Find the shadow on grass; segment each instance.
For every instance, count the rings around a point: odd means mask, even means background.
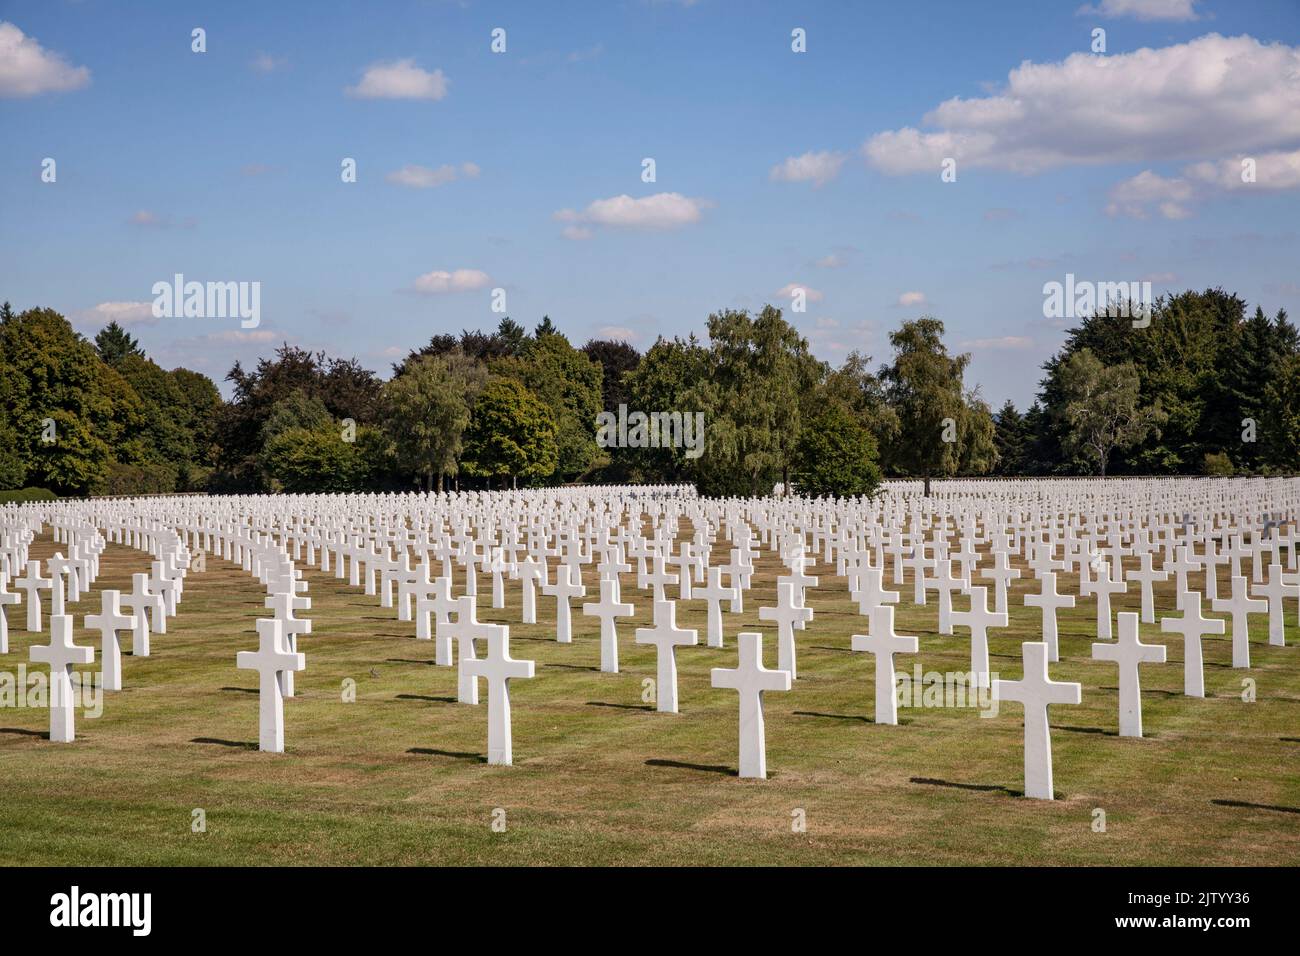
[[[589,701],[584,705],[589,706],[631,710],[650,711],[654,709],[650,704],[637,705],[605,702],[593,701]]]
[[[432,702],[451,703],[457,703],[457,698],[446,696],[432,696],[409,694],[397,694],[394,699],[403,700],[415,700]]]
[[[803,711],[792,711],[793,715],[809,717],[861,722],[866,723],[874,723],[874,718],[863,715],[848,715]]]
[[[740,773],[735,769],[727,766],[717,765],[705,765],[673,760],[651,758],[645,761],[645,765],[649,766],[673,768],[716,773],[738,777]]]
[[[1118,736],[1118,731],[1094,727],[1081,727],[1062,725],[1051,725],[1052,729],[1078,733],[1083,733],[1116,737]]]
[[[258,745],[256,742],[234,741],[224,739],[208,737],[197,737],[190,740],[191,743],[218,745],[233,748],[252,750],[258,750]]]
[[[540,667],[547,668],[559,668],[584,671],[599,672],[599,668],[595,666],[576,665],[560,663],[543,663]]]
[[[1295,814],[1300,814],[1300,807],[1295,807],[1261,804],[1243,801],[1220,799],[1214,799],[1209,802],[1215,805],[1235,808],[1267,810],[1271,811]]]
[[[410,754],[420,755],[441,756],[487,764],[487,756],[476,753],[451,751],[433,748],[410,748],[406,752]]]
[[[391,658],[386,660],[386,662],[393,663],[399,663],[423,665],[436,666],[436,660],[423,660],[396,658]]]
[[[49,732],[45,732],[19,728],[0,728],[0,733],[4,733],[45,739],[49,739]]]
[[[961,783],[935,778],[913,777],[908,780],[914,784],[943,787],[980,792],[1000,792],[1013,797],[1023,796],[1023,792],[1011,789],[1004,786]]]
[[[256,688],[245,688],[227,686],[220,688],[223,691],[239,692],[254,695],[260,695],[260,690]]]

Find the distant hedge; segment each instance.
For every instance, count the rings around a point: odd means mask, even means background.
[[[18,490],[0,491],[0,504],[29,502],[34,501],[49,501],[57,499],[57,495],[48,489],[32,487],[28,487]]]

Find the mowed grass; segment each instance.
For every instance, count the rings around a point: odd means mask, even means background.
[[[314,634],[299,640],[308,665],[286,707],[286,754],[258,753],[257,674],[235,668],[236,651],[254,648],[264,592],[251,576],[219,558],[188,578],[179,611],[146,659],[123,655],[125,691],[108,695],[100,719],[78,718],[75,744],[51,744],[45,710],[0,709],[0,863],[45,865],[264,864],[791,864],[1213,864],[1295,865],[1300,853],[1300,650],[1267,645],[1266,616],[1252,617],[1252,669],[1233,670],[1228,637],[1205,639],[1207,700],[1182,697],[1182,640],[1146,624],[1141,637],[1168,646],[1168,664],[1142,667],[1146,740],[1117,737],[1117,668],[1091,659],[1094,601],[1061,613],[1061,662],[1050,667],[1054,679],[1083,682],[1083,705],[1052,708],[1056,802],[1022,799],[1022,720],[1016,703],[987,719],[970,707],[902,709],[900,727],[874,725],[872,656],[850,652],[850,635],[866,629],[833,566],[816,564],[820,586],[807,594],[817,616],[798,637],[799,678],[791,692],[766,694],[768,781],[737,778],[737,694],[710,688],[709,669],[734,666],[737,631],[763,630],[768,667],[776,663],[775,633],[758,619],[758,607],[775,603],[776,558],[765,551],[741,615],[724,615],[726,648],[688,647],[678,651],[681,714],[659,714],[642,699],[643,681],[655,675],[654,649],[633,644],[633,629],[650,622],[650,598],[627,576],[623,593],[639,613],[619,625],[622,674],[599,673],[598,622],[574,609],[574,644],[554,642],[554,600],[538,595],[538,625],[520,625],[519,584],[508,584],[506,609],[490,610],[490,576],[480,576],[480,620],[510,624],[513,656],[537,661],[537,677],[512,683],[514,767],[485,765],[487,708],[456,704],[456,670],[434,666],[434,642],[414,640],[414,626],[336,577],[308,569]],[[896,629],[920,637],[920,654],[897,657],[900,670],[968,671],[969,635],[939,636],[936,599],[914,608],[909,570]],[[1033,575],[1018,562],[1027,578],[1013,583],[1010,627],[989,632],[993,667],[1006,678],[1021,676],[1020,642],[1039,639],[1039,610],[1021,606]],[[110,544],[94,592],[75,606],[78,642],[99,646],[99,636],[81,627],[105,588],[129,589],[131,572],[147,570],[147,554]],[[0,668],[14,673],[37,636],[25,634],[23,611],[10,607],[11,647]],[[703,601],[678,602],[678,625],[706,630]],[[1295,602],[1287,601],[1287,644],[1297,639]],[[1172,613],[1171,587],[1157,588],[1158,613]],[[1133,585],[1114,605],[1136,611],[1140,597]],[[44,560],[56,547],[43,535],[31,555]],[[1256,680],[1257,701],[1242,701],[1244,677]],[[191,832],[195,808],[206,813],[206,833]],[[356,702],[341,699],[347,678],[356,681]],[[1105,810],[1106,831],[1094,832],[1095,809]],[[801,809],[806,831],[791,826]]]

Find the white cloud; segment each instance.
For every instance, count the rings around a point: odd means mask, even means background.
[[[583,224],[625,229],[658,231],[679,228],[699,221],[703,209],[712,205],[709,201],[685,197],[678,193],[661,193],[635,199],[625,194],[592,202],[581,212],[570,209],[558,210],[553,217],[558,221],[573,224]],[[565,230],[568,238],[585,238],[589,235],[569,235],[570,230]]]
[[[926,296],[923,292],[917,291],[908,291],[901,294],[898,298],[895,305],[905,307],[911,307],[925,305],[928,301]]]
[[[1252,183],[1243,179],[1243,157],[1201,162],[1185,167],[1179,177],[1163,177],[1149,169],[1112,187],[1106,209],[1108,215],[1142,219],[1148,218],[1153,207],[1166,219],[1183,219],[1192,215],[1191,204],[1207,201],[1225,192],[1276,192],[1300,188],[1300,150],[1263,153],[1255,156],[1255,178]]]
[[[591,229],[582,225],[568,225],[561,231],[564,238],[575,241],[581,241],[589,239],[594,235]]]
[[[795,182],[812,181],[815,187],[820,187],[837,177],[846,159],[845,155],[838,152],[825,151],[821,152],[808,152],[800,156],[787,158],[784,162],[772,167],[769,176],[772,181]]]
[[[484,271],[473,269],[458,269],[450,272],[437,270],[419,276],[414,283],[414,291],[431,294],[454,293],[472,291],[488,287],[491,281],[490,277]]]
[[[1002,336],[1004,337],[974,339],[960,342],[958,347],[962,349],[981,350],[1014,350],[1032,348],[1035,344],[1032,339],[1022,336]]]
[[[1149,273],[1140,277],[1139,281],[1150,282],[1156,285],[1169,286],[1176,282],[1178,277],[1174,272],[1156,272],[1154,273]]]
[[[1099,57],[1080,51],[1057,63],[1024,63],[1010,72],[1003,91],[987,97],[947,99],[923,118],[929,133],[910,127],[877,133],[861,149],[869,163],[887,174],[938,172],[942,158],[955,157],[959,168],[984,167],[1030,173],[1067,165],[1202,159],[1219,155],[1225,142],[1244,152],[1292,147],[1300,135],[1300,48],[1263,43],[1249,36],[1227,37],[1211,34],[1186,43]]]
[[[1149,217],[1149,207],[1154,206],[1164,218],[1177,220],[1186,218],[1192,214],[1187,204],[1193,199],[1193,187],[1186,179],[1162,177],[1149,169],[1129,179],[1117,184],[1110,190],[1106,213],[1110,217],[1125,216],[1131,218],[1144,219]]]
[[[1132,17],[1141,21],[1193,21],[1200,18],[1195,8],[1196,0],[1102,0],[1098,5],[1085,4],[1076,11],[1077,15],[1098,15],[1109,18]]]
[[[378,62],[366,68],[358,85],[345,88],[346,95],[357,98],[378,99],[419,99],[440,100],[446,96],[449,82],[441,70],[437,69],[430,73],[415,65],[413,60],[408,58],[390,62]]]
[[[281,333],[268,329],[250,330],[227,330],[207,334],[200,337],[200,341],[216,343],[241,344],[250,344],[271,342],[281,337]]]
[[[1286,190],[1300,188],[1300,149],[1292,152],[1271,152],[1252,157],[1255,161],[1255,182],[1243,181],[1243,156],[1218,161],[1194,164],[1183,171],[1185,175],[1204,184],[1226,190]]]
[[[76,314],[76,324],[81,327],[98,329],[114,321],[124,327],[132,326],[153,325],[158,321],[152,312],[152,302],[120,301],[101,302],[89,309],[83,310]]]
[[[638,333],[628,327],[618,326],[606,325],[599,327],[596,331],[597,337],[601,339],[616,340],[628,342],[635,342],[639,337]]]
[[[842,255],[838,253],[831,253],[815,261],[815,266],[822,268],[841,268],[847,265],[847,259]]]
[[[266,74],[285,67],[287,61],[283,58],[279,58],[263,52],[259,52],[250,63],[250,68],[255,72]]]
[[[813,288],[803,283],[792,282],[787,284],[773,293],[773,298],[788,299],[794,294],[795,290],[802,290],[807,300],[811,302],[819,302],[823,300],[824,294],[819,290]]]
[[[70,66],[61,55],[46,50],[33,38],[27,36],[14,24],[0,20],[0,97],[26,98],[49,92],[64,92],[83,88],[91,81],[89,68]]]
[[[460,178],[476,178],[480,173],[480,169],[475,163],[465,162],[458,167],[450,164],[445,164],[435,169],[418,165],[408,165],[386,175],[386,182],[413,188],[432,188],[452,182]]]

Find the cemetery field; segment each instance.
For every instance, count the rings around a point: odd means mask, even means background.
[[[479,620],[509,624],[512,654],[537,661],[536,678],[512,684],[514,767],[487,766],[487,708],[456,704],[456,670],[434,666],[434,642],[414,640],[414,626],[335,576],[307,567],[313,632],[298,642],[308,661],[285,708],[286,754],[258,752],[257,673],[235,668],[236,651],[254,649],[266,591],[251,575],[216,557],[187,577],[181,605],[147,658],[123,657],[124,690],[107,696],[100,718],[78,713],[76,745],[50,745],[46,709],[0,708],[0,862],[7,865],[428,864],[739,864],[1294,865],[1300,858],[1300,660],[1294,605],[1287,603],[1286,648],[1267,645],[1267,615],[1252,615],[1251,669],[1233,670],[1228,637],[1205,638],[1205,701],[1182,697],[1182,639],[1143,624],[1142,641],[1167,645],[1168,663],[1142,666],[1145,739],[1118,738],[1116,665],[1089,659],[1095,635],[1093,598],[1060,613],[1061,661],[1050,666],[1053,679],[1082,682],[1083,704],[1051,708],[1056,801],[1023,800],[1021,706],[1006,702],[997,717],[983,718],[976,707],[900,708],[900,727],[873,724],[873,655],[850,652],[850,635],[867,630],[833,565],[811,565],[821,584],[806,595],[817,616],[798,637],[798,678],[791,692],[766,694],[768,781],[737,778],[737,694],[710,687],[709,668],[734,666],[737,631],[763,630],[768,666],[776,666],[773,628],[758,618],[758,607],[775,603],[778,559],[764,550],[741,614],[725,614],[726,648],[688,647],[678,651],[681,714],[660,714],[642,698],[642,681],[655,675],[655,649],[633,644],[633,629],[650,621],[650,600],[625,574],[623,599],[636,604],[636,618],[619,622],[621,674],[599,673],[598,622],[573,602],[574,643],[554,641],[554,599],[538,595],[538,625],[520,625],[520,584],[507,585],[507,609],[490,609],[490,575],[480,576]],[[885,584],[900,593],[896,628],[920,638],[920,653],[895,658],[901,671],[969,671],[969,631],[938,635],[934,605],[913,607],[910,569],[903,585]],[[1021,676],[1020,642],[1040,639],[1040,612],[1021,603],[1037,585],[1029,571],[1010,588],[1011,627],[989,631],[991,663],[1004,679]],[[106,588],[130,589],[130,573],[148,570],[148,554],[109,543],[93,593],[74,605],[77,643],[99,647],[98,634],[80,627]],[[1,670],[16,672],[33,641],[15,614]],[[678,601],[678,625],[705,629],[704,601]],[[1156,585],[1157,615],[1173,613],[1172,584]],[[30,557],[44,561],[56,551],[48,532],[34,541]],[[1112,600],[1119,611],[1139,608],[1136,586]],[[1243,702],[1243,677],[1255,680],[1255,702]],[[343,702],[344,680],[356,681],[356,702]],[[1078,578],[1062,574],[1059,589],[1074,594]],[[206,832],[192,832],[194,810],[203,810]],[[1098,809],[1105,812],[1105,833],[1093,830]],[[1218,590],[1230,591],[1225,567]]]

